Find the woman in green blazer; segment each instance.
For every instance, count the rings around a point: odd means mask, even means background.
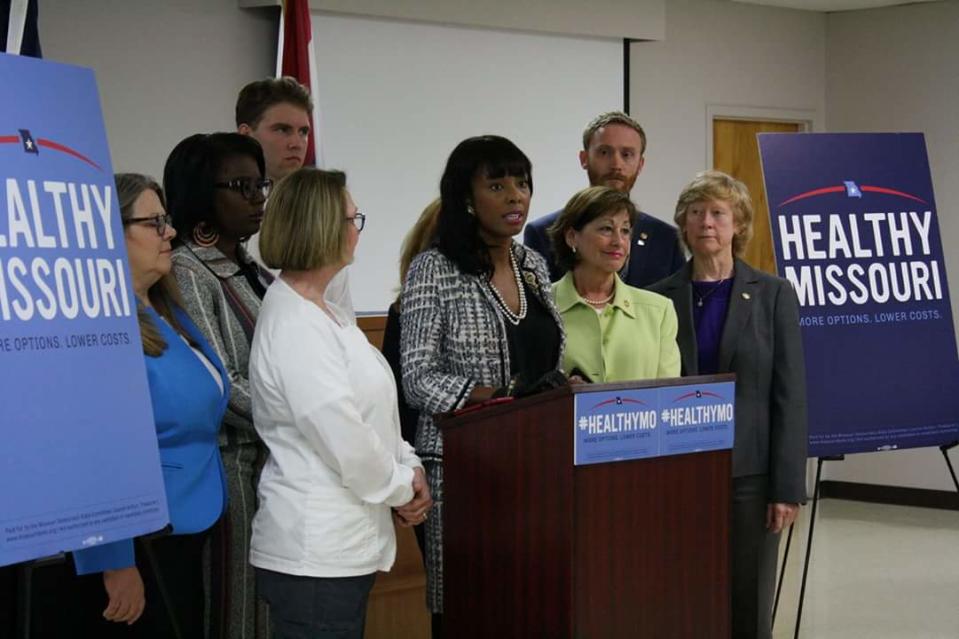
[[[618,273],[629,258],[632,225],[638,214],[628,194],[606,187],[590,187],[574,195],[550,230],[556,260],[567,275],[554,284],[554,295],[568,336],[563,368],[568,373],[596,383],[680,376],[680,353],[676,342],[677,318],[671,302],[663,296],[629,286],[619,278]]]

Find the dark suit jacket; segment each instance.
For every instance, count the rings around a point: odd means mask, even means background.
[[[798,301],[794,290],[786,280],[756,270],[736,259],[734,280],[719,350],[719,373],[736,373],[735,440],[733,451],[733,477],[766,474],[770,477],[768,502],[805,503],[805,472],[807,453],[807,416],[805,372],[799,322]],[[678,318],[677,340],[681,351],[683,375],[698,375],[698,347],[693,323],[691,273],[692,260],[678,272],[648,288],[673,300]]]
[[[620,276],[629,285],[638,288],[644,288],[676,272],[685,263],[685,255],[679,243],[677,231],[674,227],[645,213],[640,212],[632,230],[632,243],[629,260]],[[557,211],[527,224],[524,231],[524,244],[538,252],[546,259],[552,282],[558,280],[566,273],[557,267],[547,230],[555,221],[561,211]]]
[[[400,315],[398,302],[395,302],[389,307],[381,351],[391,368],[395,379],[398,397],[398,409],[400,420],[402,438],[413,446],[415,440],[417,423],[419,416],[419,412],[408,405],[402,383],[400,356]]]

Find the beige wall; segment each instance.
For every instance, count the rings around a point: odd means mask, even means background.
[[[821,129],[823,120],[831,131],[925,131],[927,138],[954,301],[959,301],[959,216],[959,138],[953,122],[959,110],[959,3],[948,2],[828,15],[709,0],[671,0],[665,4],[665,41],[632,44],[631,109],[648,130],[650,143],[646,168],[633,193],[647,211],[669,220],[680,186],[708,163],[707,110],[771,113],[806,113]],[[115,168],[161,174],[166,155],[176,142],[192,132],[232,129],[232,107],[237,90],[249,80],[270,75],[275,64],[275,8],[239,9],[236,0],[191,0],[86,2],[43,0],[39,24],[46,58],[93,67],[97,73]],[[828,478],[946,489],[951,486],[937,450],[922,450],[852,456],[846,462],[827,465]],[[627,10],[612,13],[617,19],[634,15]],[[579,131],[557,132],[575,139]],[[371,8],[376,0],[356,0]],[[571,0],[557,6],[572,7]]]
[[[937,204],[955,321],[959,302],[959,114],[959,2],[941,2],[850,13],[829,14],[826,23],[826,66],[827,124],[830,131],[916,131],[925,133]],[[938,448],[849,456],[845,462],[828,464],[824,472],[829,479],[950,490],[954,489]],[[959,462],[959,452],[953,450],[952,457]]]
[[[709,167],[711,141],[707,123],[707,111],[728,115],[749,114],[770,117],[805,117],[821,127],[825,112],[825,14],[709,0],[671,0],[667,5],[667,30],[664,42],[633,42],[631,61],[631,113],[644,126],[648,137],[647,164],[633,192],[635,200],[649,213],[671,221],[678,193],[695,173]]]
[[[94,68],[98,82],[114,168],[119,171],[147,172],[160,179],[167,154],[178,141],[192,133],[234,129],[233,110],[237,92],[247,81],[273,75],[276,44],[276,8],[238,9],[235,0],[192,0],[81,2],[74,0],[42,0],[39,17],[41,40],[45,58]]]
[[[486,0],[479,2],[472,0],[310,0],[309,4],[312,10],[385,18],[392,18],[464,26],[469,26],[584,36],[643,39],[662,39],[664,31],[664,10],[667,0],[593,0],[586,2],[579,0]],[[279,0],[238,0],[241,6],[279,5]]]

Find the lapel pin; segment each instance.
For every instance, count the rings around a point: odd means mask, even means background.
[[[636,240],[636,244],[639,246],[645,246],[645,242],[644,238],[641,238]],[[643,234],[644,236],[646,235],[644,234]]]
[[[742,298],[745,300],[749,300],[751,296],[747,292],[743,292],[742,294]]]

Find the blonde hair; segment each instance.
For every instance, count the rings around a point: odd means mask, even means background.
[[[265,264],[272,269],[311,270],[332,264],[345,258],[346,242],[344,230],[346,223],[346,177],[343,172],[322,170],[314,168],[301,168],[280,181],[269,198],[260,232],[260,253]]]
[[[404,283],[411,263],[415,257],[430,247],[434,243],[441,204],[441,198],[436,198],[425,207],[414,225],[407,234],[402,242],[399,262],[400,286]]]
[[[735,257],[741,258],[753,234],[753,210],[751,196],[745,184],[729,175],[718,170],[709,170],[697,174],[693,180],[682,190],[676,206],[674,220],[679,230],[679,237],[684,246],[689,247],[684,228],[689,207],[697,202],[720,201],[730,204],[733,212],[735,231],[732,243],[732,252]]]
[[[165,201],[163,191],[156,181],[146,175],[131,173],[119,173],[114,175],[121,218],[124,223],[132,217],[135,203],[144,192],[151,190],[156,194],[161,204],[165,209]],[[181,335],[189,342],[194,342],[189,334],[184,330],[175,316],[174,309],[182,306],[178,286],[172,273],[167,273],[151,286],[147,293],[154,310],[162,317]],[[158,357],[166,350],[167,345],[154,321],[140,301],[137,298],[137,317],[144,355]]]

